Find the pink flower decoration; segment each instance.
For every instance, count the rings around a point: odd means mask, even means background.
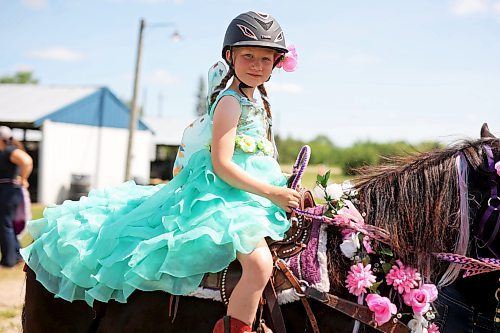
[[[352,234],[356,233],[351,229],[345,228],[347,229],[342,229],[341,231],[342,239],[345,240],[350,239],[352,238]]]
[[[427,328],[427,333],[440,333],[438,326],[435,324],[434,323],[430,324]]]
[[[414,287],[418,286],[418,282],[421,278],[419,273],[414,269],[410,267],[405,267],[400,260],[397,260],[398,267],[394,265],[386,276],[386,280],[388,285],[392,285],[400,294],[407,293]]]
[[[430,296],[430,302],[432,302],[436,300],[438,295],[438,291],[435,285],[433,284],[424,284],[419,288],[426,291]]]
[[[292,72],[296,69],[298,61],[298,55],[296,51],[296,49],[294,45],[289,45],[287,48],[289,52],[288,52],[284,55],[282,60],[275,66],[278,68],[282,68],[286,71],[288,72]]]
[[[390,320],[391,316],[397,313],[397,308],[387,297],[383,297],[377,294],[369,294],[366,298],[367,305],[372,312],[374,312],[375,320],[378,325],[382,325]]]
[[[403,299],[406,304],[412,307],[414,313],[418,315],[422,315],[427,312],[430,306],[428,303],[434,301],[437,297],[437,288],[432,284],[425,284],[417,289],[413,289],[403,295]]]
[[[500,176],[500,161],[496,163],[495,166],[496,171],[498,176]]]
[[[370,263],[365,268],[362,263],[360,263],[351,266],[350,271],[346,280],[347,286],[346,286],[351,294],[358,296],[368,291],[365,289],[371,287],[376,281],[376,277],[372,273]]]
[[[370,254],[374,253],[374,252],[371,246],[370,239],[368,236],[364,236],[363,239],[363,245],[367,253]]]

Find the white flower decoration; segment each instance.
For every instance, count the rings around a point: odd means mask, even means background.
[[[258,142],[257,147],[257,148],[261,150],[265,155],[273,155],[274,153],[274,148],[272,144],[269,140],[265,139],[262,139]]]
[[[343,254],[348,258],[352,258],[357,252],[360,247],[359,237],[358,239],[359,232],[356,233],[352,232],[349,239],[344,240],[340,246],[340,248]]]
[[[323,186],[317,185],[312,189],[312,192],[313,196],[319,199],[323,199],[325,198],[325,194]]]
[[[342,197],[344,193],[341,185],[339,184],[331,184],[326,187],[326,191],[332,200],[338,200]]]
[[[414,315],[414,319],[410,320],[408,324],[409,329],[410,327],[411,333],[425,333],[429,332],[427,330],[428,322],[423,316],[419,315]]]
[[[242,136],[237,136],[235,142],[237,147],[239,147],[243,152],[248,153],[252,153],[256,151],[256,144],[255,140],[251,137],[246,135],[240,135]]]

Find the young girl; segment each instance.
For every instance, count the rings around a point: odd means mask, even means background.
[[[285,212],[298,205],[299,194],[285,186],[286,181],[274,156],[275,148],[271,141],[270,125],[271,115],[264,84],[287,51],[282,30],[277,22],[267,14],[250,12],[239,15],[231,22],[226,32],[222,54],[229,66],[229,71],[210,98],[208,116],[211,123],[211,140],[190,156],[187,162],[170,183],[153,187],[136,185],[131,181],[114,188],[94,191],[77,202],[68,201],[59,206],[47,208],[42,219],[30,222],[29,229],[35,242],[22,251],[23,257],[43,285],[57,296],[70,301],[81,299],[90,304],[95,300],[106,302],[112,299],[123,303],[134,290],[161,290],[174,294],[184,295],[194,291],[199,285],[205,273],[222,271],[232,260],[239,259],[243,269],[242,277],[233,292],[227,310],[228,317],[218,321],[213,332],[249,332],[255,316],[260,296],[272,272],[272,258],[264,238],[281,239],[289,226]],[[264,107],[256,102],[254,94],[258,88],[264,103]],[[224,89],[232,77],[229,87]]]

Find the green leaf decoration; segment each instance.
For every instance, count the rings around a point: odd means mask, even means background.
[[[392,256],[394,255],[391,249],[386,247],[381,247],[380,251],[380,255],[381,254],[389,256],[393,257]]]
[[[387,274],[390,270],[392,267],[392,265],[388,263],[383,263],[382,266],[382,268],[385,274]]]
[[[329,169],[325,174],[324,176],[325,184],[324,182],[324,186],[326,189],[331,172]]]
[[[383,283],[383,280],[382,280],[380,281],[379,281],[373,284],[369,289],[370,291],[374,292],[374,293],[378,291],[378,287]]]

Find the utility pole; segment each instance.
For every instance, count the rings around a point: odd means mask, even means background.
[[[140,70],[142,54],[143,38],[143,33],[145,25],[145,20],[141,18],[140,23],[137,50],[134,78],[133,92],[131,104],[131,110],[129,126],[129,135],[128,139],[127,152],[125,172],[125,181],[129,180],[131,176],[131,167],[134,138],[138,120],[138,109],[137,105],[138,91],[140,76]]]
[[[129,126],[129,135],[128,140],[126,161],[125,176],[125,181],[128,181],[131,177],[131,167],[133,156],[133,150],[134,138],[139,117],[139,109],[137,105],[138,93],[140,77],[143,42],[143,34],[145,27],[145,20],[141,18],[140,23],[137,50],[134,78],[133,92],[131,104],[131,112]],[[161,23],[153,24],[148,25],[148,29],[153,27],[170,27],[176,25],[172,22],[165,22]],[[171,36],[172,41],[176,42],[181,40],[181,36],[177,30],[174,30],[174,32]]]

